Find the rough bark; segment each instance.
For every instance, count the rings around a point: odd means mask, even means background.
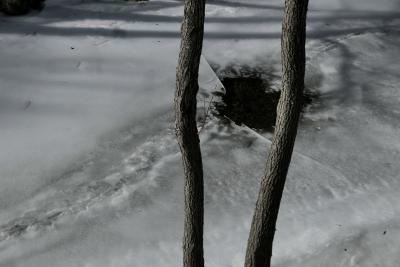
[[[277,218],[286,177],[289,167],[296,136],[304,88],[305,60],[306,18],[308,4],[308,0],[285,0],[285,12],[282,27],[281,51],[282,63],[282,90],[277,109],[277,118],[274,136],[267,162],[265,171],[261,181],[260,189],[253,218],[248,241],[245,262],[245,267],[269,267],[272,255],[272,246],[274,237]]]
[[[203,174],[202,163],[198,132],[196,124],[196,96],[199,88],[198,83],[198,76],[204,30],[205,0],[185,0],[184,15],[181,31],[181,44],[178,64],[176,76],[177,81],[176,85],[175,100],[175,119],[176,133],[182,156],[185,180],[185,213],[183,247],[183,267],[204,267],[203,248],[203,230],[204,212],[203,201],[204,203]]]

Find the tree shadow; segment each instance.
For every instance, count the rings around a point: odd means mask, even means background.
[[[152,22],[175,23],[180,23],[182,20],[182,16],[155,15],[139,13],[148,10],[159,10],[164,8],[168,8],[180,6],[180,4],[169,4],[162,8],[160,4],[155,7],[135,7],[133,10],[129,9],[129,13],[124,12],[94,11],[86,9],[74,8],[63,6],[52,6],[47,8],[47,10],[52,12],[47,12],[42,16],[49,19],[58,19],[61,21],[71,21],[83,19],[113,20],[131,22]],[[400,12],[389,12],[370,11],[366,12],[361,12],[356,14],[343,12],[339,14],[324,15],[310,14],[308,19],[309,23],[320,22],[332,23],[341,20],[361,20],[365,19],[369,21],[374,20],[387,20],[400,19]],[[282,18],[282,15],[276,15],[274,16],[249,16],[227,17],[211,17],[207,16],[205,19],[206,23],[243,23],[252,24],[272,22],[281,22]],[[264,7],[270,9],[273,7]]]
[[[85,8],[85,4],[76,3],[70,6],[62,5],[52,5],[47,7],[45,12],[41,13],[39,18],[24,24],[24,21],[16,21],[10,20],[10,22],[19,22],[11,26],[4,23],[0,26],[0,33],[33,34],[64,36],[101,36],[121,38],[179,38],[180,35],[178,27],[182,20],[182,16],[177,16],[158,14],[144,14],[143,11],[156,10],[181,6],[183,1],[166,2],[158,1],[141,4],[128,5],[121,3],[118,4],[110,3],[116,7],[113,11],[96,11]],[[400,19],[400,12],[383,12],[368,11],[364,12],[341,12],[337,14],[327,14],[311,13],[309,16],[309,23],[311,24],[320,22],[325,23],[335,23],[340,20],[383,20],[383,22],[395,19]],[[90,19],[99,20],[107,20],[119,22],[142,23],[149,23],[148,30],[133,30],[114,28],[110,23],[110,27],[95,28],[91,27],[62,27],[49,25],[50,23],[86,20]],[[226,17],[206,17],[206,24],[238,24],[242,25],[249,24],[280,23],[282,19],[281,11],[279,14],[268,16],[248,16]],[[213,32],[205,31],[205,39],[277,39],[281,37],[281,32],[233,32],[225,31]],[[380,24],[382,26],[364,26],[351,28],[339,29],[316,30],[307,32],[307,38],[312,39],[320,39],[349,34],[358,34],[370,31],[376,31],[387,29],[387,26]],[[262,9],[281,10],[280,6],[254,4],[248,3],[231,3],[225,0],[210,0],[212,4],[224,6],[243,7]],[[166,30],[156,30],[150,29],[150,26],[161,24],[176,24],[176,31]],[[122,4],[124,8],[123,12],[119,11]],[[89,4],[99,2],[93,0]],[[9,20],[5,18],[5,23]]]
[[[207,3],[208,4],[216,5],[220,6],[233,7],[237,8],[238,7],[250,8],[259,9],[280,10],[284,11],[282,10],[284,9],[283,6],[273,5],[258,4],[252,3],[237,2],[233,3],[231,1],[221,0],[208,0]]]
[[[174,31],[149,30],[130,30],[118,28],[103,28],[81,27],[65,27],[51,26],[36,24],[32,24],[28,25],[23,23],[18,23],[13,25],[13,27],[0,26],[0,34],[13,34],[34,35],[57,36],[63,36],[67,37],[72,36],[96,36],[122,38],[156,38],[161,39],[176,38],[180,38],[180,33],[178,30]],[[378,32],[387,29],[389,26],[373,26],[369,27],[359,27],[344,29],[339,29],[319,31],[313,31],[307,32],[307,39],[320,39],[351,34],[362,34],[368,32]],[[258,33],[256,32],[205,32],[204,39],[240,39],[244,40],[253,39],[279,39],[281,36],[281,32]]]

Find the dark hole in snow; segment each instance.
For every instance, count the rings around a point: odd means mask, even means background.
[[[0,12],[2,12],[8,15],[16,16],[20,15],[24,15],[28,13],[32,10],[36,10],[41,11],[44,7],[44,0],[1,0],[0,3]]]
[[[222,117],[226,117],[233,121],[239,125],[243,124],[253,129],[271,132],[273,131],[276,119],[276,110],[280,95],[280,92],[271,89],[269,80],[263,77],[261,73],[251,73],[247,72],[245,76],[227,77],[221,79],[222,82],[225,88],[225,93],[220,92],[214,93],[222,98],[222,102],[216,103],[215,106],[217,113]],[[318,99],[318,94],[305,89],[303,100],[303,109],[312,103],[314,99]]]

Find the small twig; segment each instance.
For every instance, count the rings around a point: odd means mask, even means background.
[[[198,133],[200,133],[203,129],[204,128],[207,121],[207,119],[209,116],[209,115],[211,108],[211,104],[212,106],[214,96],[213,95],[208,103],[208,107],[206,109],[206,100],[204,97],[203,102],[204,114],[204,118],[201,125],[199,130]]]
[[[198,132],[200,135],[200,133],[203,129],[204,128],[207,121],[207,117],[208,119],[210,115],[209,115],[213,101],[214,96],[212,94],[210,101],[208,101],[208,106],[206,109],[206,98],[203,98],[204,117],[204,119],[202,123]],[[214,90],[212,91],[216,91],[218,86],[219,85],[215,85]]]

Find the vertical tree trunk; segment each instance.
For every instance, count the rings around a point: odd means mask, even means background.
[[[272,247],[275,231],[276,222],[287,173],[290,163],[295,140],[300,112],[304,86],[305,60],[306,17],[308,4],[308,0],[285,0],[285,12],[282,27],[283,32],[281,41],[282,71],[282,90],[277,109],[277,118],[274,136],[269,155],[267,160],[265,172],[262,178],[258,197],[249,236],[246,254],[245,267],[270,267],[272,252]]]
[[[185,213],[183,247],[183,267],[204,267],[203,248],[203,225],[204,217],[203,175],[201,154],[199,142],[199,138],[196,123],[196,96],[199,88],[198,83],[198,74],[202,47],[204,27],[205,5],[205,0],[185,0],[184,15],[181,31],[181,43],[178,66],[176,76],[175,111],[176,117],[175,122],[177,139],[181,150],[185,179]]]

